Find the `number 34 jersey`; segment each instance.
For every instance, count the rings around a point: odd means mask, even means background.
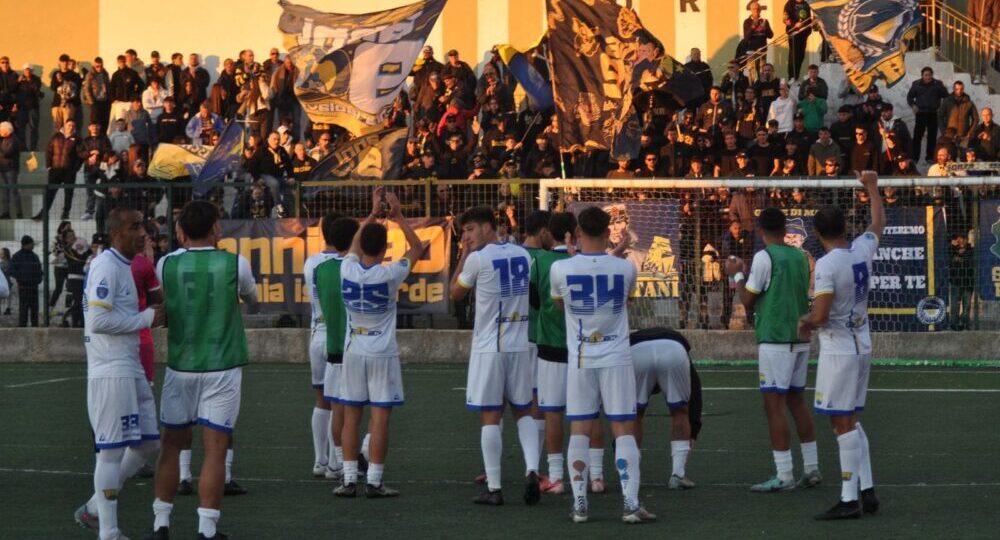
[[[390,264],[366,267],[362,264],[357,255],[352,253],[346,256],[341,266],[341,291],[348,318],[344,343],[344,353],[376,357],[389,357],[398,355],[396,340],[396,302],[398,289],[410,272],[411,262],[405,258]]]
[[[626,303],[636,284],[636,268],[631,262],[606,254],[582,254],[552,264],[550,276],[551,297],[563,301],[565,314],[568,356],[568,362],[579,368],[597,368],[630,364],[629,333],[629,323]]]
[[[475,322],[471,353],[522,352],[529,350],[528,334],[530,257],[525,248],[507,243],[495,243],[469,254],[458,278],[458,283],[468,289],[475,287]]]

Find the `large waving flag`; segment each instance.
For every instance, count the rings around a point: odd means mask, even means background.
[[[228,172],[235,170],[239,167],[243,152],[245,128],[242,123],[233,121],[228,124],[219,138],[219,142],[212,150],[194,181],[203,185],[197,191],[204,191],[213,183],[223,179]]]
[[[196,178],[199,174],[207,159],[213,150],[212,146],[177,145],[166,143],[161,143],[157,147],[148,167],[148,174],[152,177],[161,180],[172,180],[177,178],[186,177]]]
[[[879,76],[890,86],[902,79],[905,74],[905,41],[915,35],[922,20],[922,16],[918,8],[918,0],[807,0],[821,26],[823,34],[839,56],[850,81],[863,95]]]
[[[524,90],[531,108],[536,111],[546,110],[554,106],[553,93],[550,81],[546,79],[530,61],[527,52],[522,52],[508,44],[497,45],[497,50],[502,60],[507,66],[513,76]]]
[[[381,180],[398,178],[405,152],[407,128],[392,128],[375,132],[352,139],[337,146],[314,167],[308,179],[312,180],[354,179],[361,180]]]
[[[294,91],[312,122],[341,125],[357,136],[380,129],[402,84],[408,75],[447,0],[424,0],[402,7],[366,14],[345,14],[327,13],[282,1],[283,13],[279,21],[279,30],[284,34],[286,47],[302,73]]]

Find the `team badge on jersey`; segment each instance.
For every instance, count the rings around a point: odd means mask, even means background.
[[[99,299],[106,299],[110,291],[106,280],[102,280],[96,289],[96,294]]]

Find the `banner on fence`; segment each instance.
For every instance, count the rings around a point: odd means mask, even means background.
[[[305,290],[302,269],[306,258],[325,248],[317,219],[267,219],[263,220],[223,220],[220,248],[243,255],[250,263],[258,283],[258,298],[262,312],[308,315],[310,310],[308,291]],[[423,257],[417,262],[399,292],[398,309],[400,314],[446,313],[448,309],[448,293],[451,235],[450,218],[410,219],[411,224],[426,247]],[[404,255],[406,243],[402,231],[394,224],[389,224],[387,262],[397,260]]]
[[[980,203],[980,224],[979,228],[980,234],[978,242],[979,249],[980,293],[982,299],[993,301],[1000,299],[1000,200],[985,200]]]

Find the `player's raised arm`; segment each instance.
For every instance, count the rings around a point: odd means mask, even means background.
[[[376,188],[373,193],[372,208],[370,213],[364,221],[360,223],[359,228],[354,236],[349,252],[360,259],[364,255],[361,246],[361,232],[367,224],[375,221],[381,209],[381,205],[384,199],[385,191],[382,186]]]
[[[389,205],[390,211],[389,218],[397,223],[404,234],[408,245],[408,248],[404,256],[409,262],[409,266],[411,271],[422,254],[424,249],[422,242],[418,236],[402,214],[401,207],[398,198],[395,194],[390,192],[385,194],[385,200]]]
[[[465,297],[475,284],[475,276],[478,272],[478,259],[476,259],[470,264],[469,258],[473,252],[472,243],[463,237],[461,242],[462,246],[462,252],[453,274],[450,286],[450,293],[452,300],[461,300]]]
[[[886,215],[883,203],[878,187],[878,177],[876,171],[862,171],[859,175],[859,180],[866,189],[870,199],[871,221],[867,231],[873,233],[881,242],[881,238],[886,222]]]

